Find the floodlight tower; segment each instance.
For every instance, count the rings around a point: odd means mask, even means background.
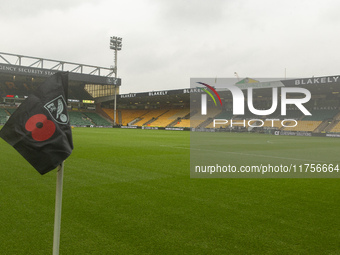
[[[110,49],[114,50],[114,59],[115,63],[114,68],[115,77],[117,80],[117,52],[121,50],[122,46],[122,39],[121,37],[113,36],[110,39]],[[114,127],[116,124],[116,108],[117,90],[117,85],[115,85],[114,102]]]

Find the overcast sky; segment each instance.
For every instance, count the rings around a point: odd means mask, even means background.
[[[0,17],[1,31],[0,52],[12,53],[107,67],[113,66],[113,51],[109,49],[109,41],[111,36],[123,37],[123,48],[118,54],[118,75],[122,80],[121,93],[187,88],[190,86],[190,77],[234,77],[234,71],[241,77],[267,77],[284,78],[286,69],[287,77],[304,77],[340,74],[339,32],[340,24],[340,1],[336,0],[223,0],[72,0],[20,0],[1,0]]]

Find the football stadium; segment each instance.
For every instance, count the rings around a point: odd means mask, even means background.
[[[124,81],[115,77],[115,69],[6,53],[0,53],[0,129],[22,103],[50,76],[60,71],[69,71],[67,108],[74,146],[73,152],[65,161],[60,243],[60,254],[290,254],[340,254],[339,184],[340,168],[340,80],[338,75],[281,80],[268,78],[192,79],[186,88],[174,90],[149,91],[124,94],[118,92]],[[2,254],[50,254],[52,249],[56,176],[54,171],[42,176],[11,146],[1,139],[1,191],[0,216],[2,220],[0,250]],[[248,95],[242,99],[246,105],[241,113],[236,112],[236,90]],[[229,85],[224,89],[220,82]],[[241,175],[242,169],[248,172]]]

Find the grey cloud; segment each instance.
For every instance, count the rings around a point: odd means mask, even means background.
[[[212,25],[222,19],[228,11],[228,7],[229,5],[228,1],[215,0],[205,1],[189,0],[185,1],[179,0],[174,0],[170,1],[162,2],[162,5],[160,6],[161,14],[163,18],[163,22],[170,26],[208,26]]]
[[[67,10],[78,5],[88,3],[94,2],[90,0],[60,0],[56,1],[46,0],[33,0],[29,1],[21,0],[1,0],[1,7],[0,11],[1,13],[1,17],[7,17],[15,19],[30,16],[34,16],[41,12],[48,10]]]

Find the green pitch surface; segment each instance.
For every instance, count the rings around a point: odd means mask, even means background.
[[[60,254],[74,255],[97,254],[288,254],[340,254],[340,179],[190,179],[190,132],[107,129],[74,128],[73,132],[75,149],[65,165]],[[52,253],[56,171],[41,176],[11,147],[1,139],[0,144],[1,159],[0,182],[0,254],[18,255],[23,254],[44,255]],[[284,150],[294,150],[294,156],[304,158],[308,155],[300,147],[320,146],[320,157],[326,160],[328,154],[333,155],[332,150],[339,150],[340,139],[322,138],[298,138]],[[243,134],[234,134],[230,139],[236,139],[240,145],[268,140],[274,136]],[[245,146],[242,153],[253,154],[252,146]],[[267,153],[276,153],[275,143],[271,143]],[[244,160],[250,164],[252,159],[245,156]],[[277,159],[279,164],[283,159]]]
[[[335,139],[323,137],[279,136],[248,133],[232,133],[218,132],[214,133],[206,132],[192,132],[190,136],[191,160],[191,177],[196,178],[340,178],[340,139]]]

